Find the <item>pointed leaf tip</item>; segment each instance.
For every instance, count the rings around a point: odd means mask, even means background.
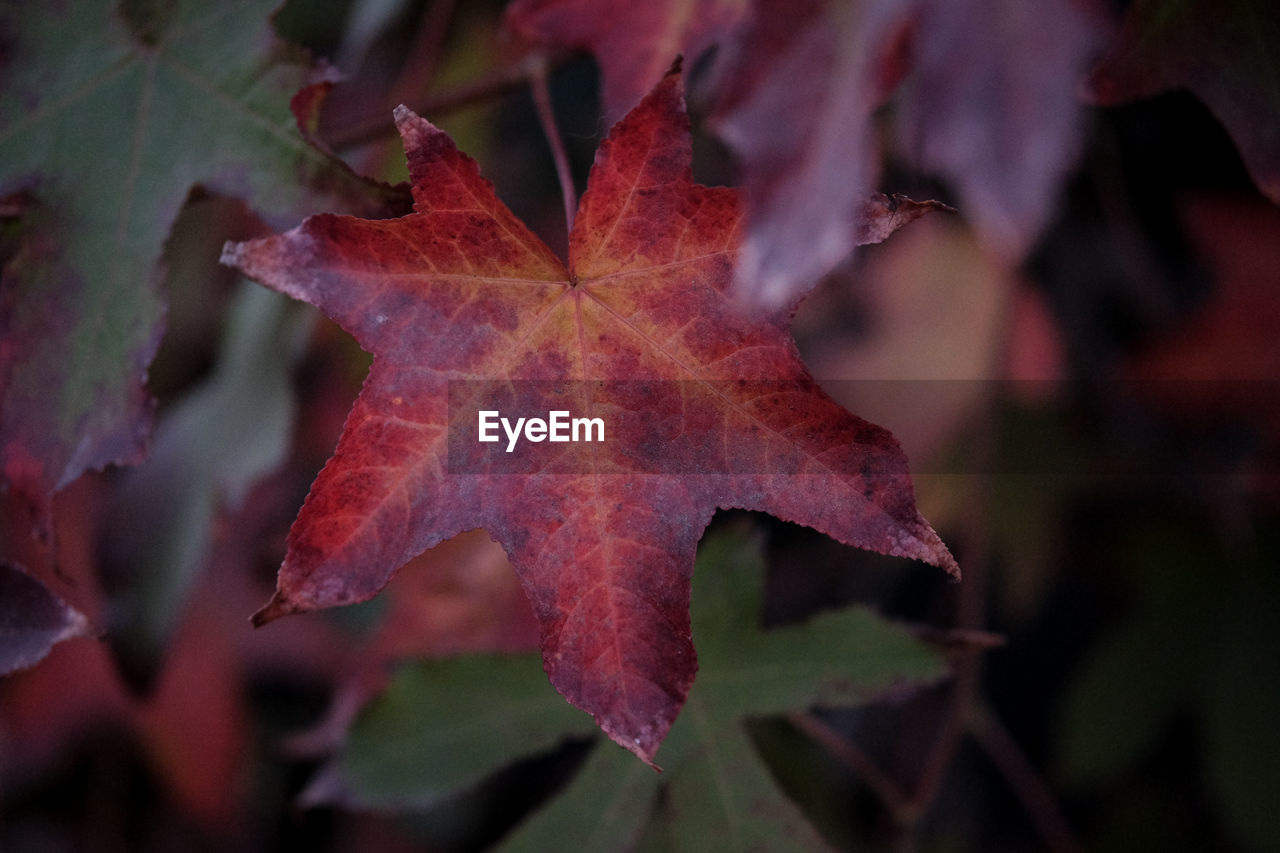
[[[299,608],[287,600],[278,590],[268,603],[251,617],[251,623],[255,628],[259,628],[281,617],[299,612]]]
[[[861,206],[855,217],[855,244],[860,246],[882,242],[899,229],[912,222],[932,212],[958,213],[955,208],[936,200],[916,201],[902,194],[889,195],[878,192],[872,194]]]
[[[596,717],[597,723],[613,743],[631,753],[657,773],[662,773],[662,768],[654,762],[654,758],[661,742],[637,743],[629,734],[619,734],[604,725],[601,719]]]
[[[422,146],[424,140],[428,139],[433,134],[443,134],[435,126],[405,105],[401,104],[395,108],[393,114],[398,133],[403,141],[406,152],[411,158],[414,150]]]
[[[662,741],[660,737],[636,738],[627,733],[614,731],[612,727],[602,725],[602,729],[612,740],[632,753],[657,773],[661,773],[662,769],[654,760]],[[661,735],[665,737],[665,730]]]
[[[88,620],[79,610],[66,604],[39,579],[30,575],[23,565],[0,559],[0,676],[35,665],[46,656],[54,645],[73,637],[92,636]]]
[[[944,560],[940,566],[948,574],[948,580],[953,583],[959,583],[962,579],[962,572],[957,562],[948,550]]]
[[[918,539],[920,550],[911,549],[906,555],[921,560],[944,570],[952,582],[959,582],[962,578],[961,570],[955,558],[936,532],[921,518],[921,523],[925,525],[924,535]]]
[[[427,119],[421,116],[408,107],[402,104],[397,107],[393,113],[398,132],[405,144],[406,152],[410,152],[415,145],[415,141],[432,136],[439,136],[449,140],[450,147],[454,143],[443,131]]]
[[[243,251],[244,243],[231,241],[224,242],[224,244],[219,261],[221,265],[232,267],[238,267]]]

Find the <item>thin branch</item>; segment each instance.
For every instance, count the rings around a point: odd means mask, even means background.
[[[528,61],[521,60],[495,69],[468,82],[425,97],[409,105],[416,113],[428,117],[492,99],[525,85],[528,79]],[[390,112],[379,108],[377,112],[333,128],[326,135],[332,147],[339,150],[366,144],[381,139],[393,137],[397,132]],[[560,57],[547,59],[548,65],[554,65]]]
[[[964,577],[959,587],[956,609],[955,628],[961,631],[981,631],[986,617],[985,609],[989,567],[992,561],[993,539],[990,515],[993,501],[995,460],[1000,444],[998,398],[992,390],[988,390],[974,443],[975,475],[969,480],[972,486],[964,532],[962,553]],[[912,797],[918,814],[923,817],[935,801],[967,730],[967,721],[979,697],[982,655],[964,654],[955,659],[955,676],[951,684],[950,700],[933,747],[925,762]],[[1013,271],[1006,269],[998,328],[1002,336],[993,352],[992,368],[1000,372],[1006,362],[1015,282]],[[904,827],[904,847],[913,847],[919,822]]]
[[[913,819],[915,806],[904,790],[877,765],[875,761],[841,733],[819,718],[807,712],[793,712],[786,716],[790,723],[823,746],[835,757],[848,767],[861,782],[867,786],[899,823],[906,823]]]
[[[958,654],[972,654],[984,652],[1004,646],[1006,639],[1003,635],[971,628],[939,628],[931,625],[915,624],[906,626],[907,630],[921,640],[942,647],[946,650]]]
[[[456,0],[436,0],[422,14],[422,19],[403,66],[384,103],[389,111],[398,105],[417,99],[430,83],[440,60],[451,20],[456,6]]]
[[[529,61],[528,74],[532,93],[538,116],[549,144],[557,173],[565,208],[566,222],[566,233],[571,233],[577,205],[576,193],[566,151],[556,123],[549,92],[548,81],[548,70],[546,58],[538,55]]]
[[[964,721],[970,708],[976,697],[980,671],[980,657],[975,655],[967,655],[959,658],[955,664],[955,676],[951,684],[951,695],[941,727],[926,761],[911,799],[915,806],[915,813],[923,816],[937,797],[948,770],[953,762],[965,730]],[[966,567],[966,580],[972,580],[973,571]]]
[[[409,49],[393,83],[380,98],[365,106],[365,115],[370,115],[369,110],[381,117],[392,116],[397,105],[415,102],[430,88],[435,71],[439,64],[455,8],[455,0],[438,0],[429,5],[420,15],[417,29]],[[372,173],[379,168],[380,155],[376,147],[363,155],[363,167],[357,167],[361,173]]]
[[[995,767],[1004,775],[1012,792],[1018,798],[1047,848],[1062,853],[1077,853],[1084,849],[1061,811],[1058,799],[1045,781],[1032,765],[1005,726],[988,710],[975,707],[969,715],[967,729]]]
[[[954,661],[954,677],[950,686],[950,699],[939,731],[916,785],[912,799],[920,815],[924,815],[937,796],[966,732],[966,720],[978,695],[982,660],[981,655],[967,654],[957,656]],[[967,527],[969,544],[965,549],[964,579],[960,587],[957,608],[957,629],[963,631],[979,631],[983,620],[986,566],[990,555],[988,524],[983,519],[971,518]],[[984,507],[989,505],[990,477],[986,473],[976,475],[975,492],[971,506]],[[990,428],[984,427],[979,441],[983,444],[994,443]],[[983,458],[979,463],[978,471],[991,471],[990,458]],[[983,446],[978,452],[982,458],[990,455]]]

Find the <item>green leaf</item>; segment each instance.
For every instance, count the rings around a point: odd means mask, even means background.
[[[1067,784],[1081,786],[1103,782],[1135,767],[1156,746],[1177,715],[1195,702],[1197,685],[1208,669],[1216,621],[1222,614],[1216,578],[1206,573],[1204,566],[1221,565],[1221,555],[1203,538],[1160,524],[1134,531],[1125,547],[1127,563],[1141,568],[1134,612],[1103,639],[1070,684],[1063,701],[1062,732],[1060,738],[1059,773]]]
[[[241,282],[232,302],[217,363],[211,376],[175,403],[159,424],[148,461],[125,475],[106,512],[104,548],[126,581],[113,597],[111,634],[145,665],[157,663],[185,605],[189,590],[207,556],[217,511],[238,509],[251,486],[283,462],[292,435],[296,407],[292,386],[292,371],[305,348],[316,312],[248,282]]]
[[[795,805],[782,792],[751,743],[740,721],[719,723],[712,708],[704,706],[700,696],[691,696],[682,717],[689,741],[688,751],[679,764],[680,772],[672,775],[663,813],[659,817],[664,823],[670,849],[679,851],[722,850],[805,850],[824,849],[828,846]]]
[[[745,719],[818,705],[852,705],[869,701],[891,687],[935,682],[947,672],[939,652],[861,606],[824,614],[802,625],[761,632],[758,621],[764,570],[758,542],[739,528],[710,535],[701,544],[694,578],[693,629],[701,660],[699,675],[684,708],[657,756],[665,771],[659,775],[610,742],[597,743],[572,782],[504,839],[503,850],[613,850],[631,848],[642,837],[660,847],[676,849],[813,849],[825,846],[817,833],[776,784],[745,732]],[[389,691],[366,709],[337,763],[340,785],[352,803],[386,806],[427,803],[488,776],[509,762],[544,751],[565,738],[594,731],[589,718],[569,708],[546,683],[529,659],[477,658],[419,664],[401,671]]]
[[[384,213],[397,194],[366,182],[301,137],[289,112],[289,98],[307,82],[306,58],[276,40],[267,19],[274,0],[237,0],[220,4],[98,0],[37,6],[6,0],[0,6],[0,41],[4,46],[0,93],[0,197],[23,191],[31,200],[22,213],[22,246],[5,266],[0,301],[0,477],[25,500],[37,528],[47,527],[48,496],[89,468],[140,459],[149,427],[150,402],[142,386],[162,329],[163,305],[154,285],[164,239],[193,184],[246,200],[275,223],[284,224],[318,208],[368,214]]]
[[[1064,705],[1060,763],[1060,774],[1067,783],[1076,786],[1096,784],[1136,765],[1156,744],[1191,696],[1193,679],[1199,676],[1199,662],[1169,653],[1171,641],[1177,643],[1180,626],[1177,621],[1162,621],[1154,614],[1149,618],[1139,618],[1119,629],[1101,643],[1071,685]]]
[[[1138,586],[1133,612],[1094,650],[1065,696],[1059,773],[1070,786],[1101,788],[1116,800],[1107,833],[1124,834],[1143,824],[1128,813],[1127,799],[1147,787],[1143,761],[1170,753],[1159,748],[1177,719],[1194,722],[1192,746],[1205,774],[1199,781],[1213,800],[1216,816],[1243,849],[1274,849],[1280,826],[1274,806],[1275,760],[1280,748],[1275,721],[1280,715],[1280,629],[1274,615],[1280,607],[1280,584],[1274,573],[1278,543],[1273,535],[1259,536],[1244,549],[1236,542],[1229,547],[1203,527],[1173,517],[1136,528],[1126,544],[1123,565],[1136,567]],[[1190,824],[1173,834],[1182,849],[1203,849],[1191,833],[1195,811],[1176,815]]]
[[[400,668],[390,687],[352,727],[349,743],[339,759],[338,770],[353,804],[393,807],[424,806],[458,789],[466,789],[515,758],[546,752],[569,737],[590,735],[597,731],[592,719],[569,705],[548,685],[538,654],[513,656],[481,656],[421,662]]]
[[[693,630],[702,661],[698,684],[700,702],[716,723],[778,713],[817,705],[852,706],[867,702],[894,686],[933,683],[947,673],[940,654],[902,627],[884,620],[867,607],[855,606],[824,613],[803,624],[762,631],[758,626],[765,570],[758,541],[740,529],[707,537],[700,546],[698,567],[694,579]]]
[[[634,847],[650,820],[664,779],[629,753],[607,742],[597,742],[577,774],[554,799],[542,807],[535,819],[523,822],[506,837],[500,849],[507,851],[541,851],[555,849],[605,853]]]

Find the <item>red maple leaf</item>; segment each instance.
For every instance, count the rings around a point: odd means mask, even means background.
[[[540,623],[545,668],[556,688],[618,742],[649,762],[686,698],[696,670],[689,618],[690,578],[698,539],[717,507],[758,510],[813,527],[846,543],[958,570],[950,553],[916,510],[905,458],[892,435],[847,413],[820,391],[805,369],[788,332],[790,310],[752,316],[728,294],[740,237],[740,203],[736,191],[692,183],[690,130],[675,69],[612,132],[599,151],[571,233],[567,267],[497,199],[490,185],[444,133],[402,106],[396,113],[412,176],[415,213],[381,222],[321,214],[281,236],[226,246],[224,260],[269,286],[319,306],[375,356],[331,462],[319,474],[292,530],[275,597],[255,618],[260,623],[293,612],[369,599],[409,558],[462,531],[483,526],[508,552]],[[477,412],[488,405],[522,416],[559,409],[602,420],[605,442],[572,443],[479,444]]]

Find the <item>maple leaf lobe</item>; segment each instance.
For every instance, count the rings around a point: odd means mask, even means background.
[[[697,668],[689,620],[690,579],[698,540],[717,506],[762,510],[818,529],[850,544],[927,560],[954,572],[954,560],[915,509],[904,457],[890,434],[847,413],[820,391],[804,369],[782,315],[748,316],[726,293],[737,251],[740,211],[736,192],[692,183],[690,134],[677,72],[671,73],[614,128],[600,148],[569,241],[568,268],[498,201],[491,185],[441,131],[406,110],[396,111],[413,177],[414,214],[377,222],[321,214],[284,235],[227,247],[226,257],[258,281],[319,305],[375,356],[331,461],[322,469],[292,529],[276,595],[258,620],[371,597],[406,560],[456,533],[482,526],[508,553],[541,625],[544,668],[560,693],[593,716],[608,735],[649,763],[687,695]],[[608,420],[618,430],[609,443],[575,446],[540,444],[528,468],[513,473],[474,451],[476,393],[457,422],[470,431],[468,466],[453,468],[449,460],[450,394],[488,380],[537,411],[566,407]]]

